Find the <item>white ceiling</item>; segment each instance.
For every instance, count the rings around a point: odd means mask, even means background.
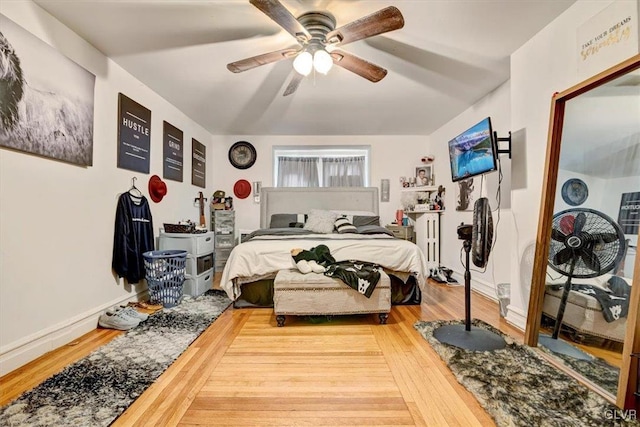
[[[291,60],[286,60],[237,74],[227,71],[226,63],[295,45],[293,38],[246,0],[123,1],[119,0],[34,0],[42,7],[213,134],[401,135],[406,134],[429,134],[463,111],[509,78],[509,55],[572,4],[575,0],[407,0],[403,1],[353,0],[280,0],[296,16],[311,10],[329,10],[336,18],[338,27],[390,5],[398,6],[405,18],[405,28],[376,37],[346,45],[345,50],[387,69],[389,73],[380,83],[373,83],[336,66],[325,76],[307,76],[293,96],[281,96],[291,76]]]

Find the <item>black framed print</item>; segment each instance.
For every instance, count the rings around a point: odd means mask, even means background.
[[[192,138],[192,184],[202,188],[206,188],[206,146],[198,141],[194,138]]]
[[[117,167],[143,173],[148,174],[150,170],[150,135],[151,111],[145,107],[120,92],[118,98],[118,144]]]
[[[163,178],[183,182],[183,161],[184,155],[183,132],[179,129],[164,120],[163,125]]]
[[[628,193],[622,193],[618,218],[618,223],[623,230],[624,234],[631,235],[637,235],[640,228],[640,192],[632,192]]]

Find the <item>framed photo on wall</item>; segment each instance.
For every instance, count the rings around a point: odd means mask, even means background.
[[[95,75],[73,61],[5,16],[0,14],[0,116],[0,146],[87,167],[93,165],[93,139]]]
[[[416,187],[422,186],[433,185],[433,180],[432,165],[423,165],[416,167],[416,173],[415,171],[416,181]]]

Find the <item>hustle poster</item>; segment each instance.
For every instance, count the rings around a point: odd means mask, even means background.
[[[117,167],[147,174],[149,173],[150,165],[150,135],[151,111],[123,94],[119,92],[118,115],[118,144]]]

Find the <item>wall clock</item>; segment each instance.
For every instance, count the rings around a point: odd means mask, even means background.
[[[566,181],[563,185],[561,190],[561,194],[562,198],[567,204],[572,206],[576,206],[580,205],[585,202],[588,196],[588,188],[585,182],[577,178],[573,178]]]
[[[256,150],[252,144],[246,141],[238,141],[232,145],[229,151],[228,155],[230,163],[236,168],[241,169],[247,169],[251,167],[255,162],[257,158],[257,154]]]

